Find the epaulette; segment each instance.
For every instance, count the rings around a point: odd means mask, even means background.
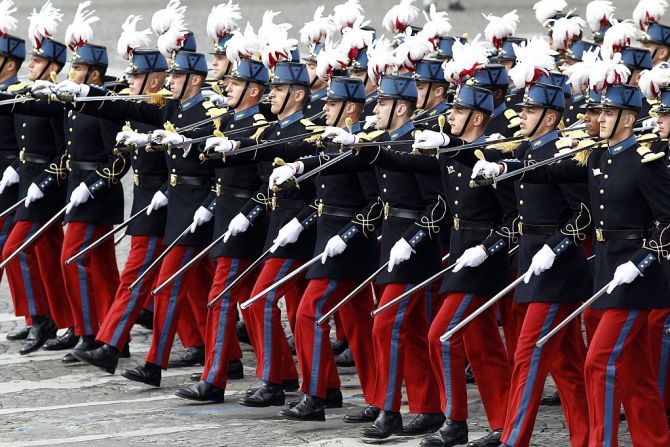
[[[418,116],[420,115],[425,111],[422,109],[416,109],[412,114],[411,118],[413,119]]]
[[[130,95],[131,93],[131,91],[129,87],[127,87],[117,92],[120,95]]]
[[[300,123],[304,126],[306,130],[310,131],[317,127],[319,127],[308,118],[304,118],[300,120]]]
[[[486,147],[491,147],[503,153],[510,153],[515,151],[521,143],[522,143],[526,140],[519,140],[515,141],[512,141],[500,143],[493,141]]]
[[[586,132],[582,129],[578,130],[564,132],[561,134],[565,137],[568,137],[574,139],[580,139],[588,137],[588,133]]]
[[[13,93],[21,91],[31,87],[32,85],[31,83],[25,82],[18,82],[20,83],[9,85],[6,91],[9,93]]]
[[[521,120],[517,112],[513,109],[507,109],[504,111],[504,115],[507,119],[509,124],[507,125],[508,129],[519,127],[521,123]]]
[[[253,115],[254,123],[254,124],[261,123],[267,123],[267,119],[264,114],[258,113]]]
[[[578,165],[582,166],[586,166],[589,157],[595,148],[602,145],[604,143],[590,139],[582,139],[579,143],[575,149],[587,148],[584,150],[576,153],[572,158],[576,161]]]
[[[357,134],[358,138],[362,141],[369,142],[373,141],[380,136],[386,131],[383,130],[375,130],[367,133],[363,132]]]
[[[323,127],[321,131],[314,131],[314,133],[303,140],[305,142],[310,143],[314,143],[318,142],[321,138],[321,134],[324,128]]]
[[[665,152],[654,152],[650,149],[653,143],[659,140],[659,135],[652,133],[646,133],[636,137],[637,142],[640,146],[636,151],[642,158],[641,163],[648,163],[659,159],[665,156]]]
[[[150,103],[158,106],[162,108],[167,104],[168,96],[172,94],[171,92],[165,89],[162,89],[157,92],[149,94],[151,98]]]
[[[266,125],[263,125],[257,128],[255,132],[249,137],[256,140],[258,140],[265,130],[269,127],[270,127],[270,124]]]
[[[209,108],[205,107],[207,111],[206,112],[207,115],[213,118],[222,116],[222,115],[226,113],[226,110],[213,106]]]

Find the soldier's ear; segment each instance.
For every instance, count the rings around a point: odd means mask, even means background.
[[[445,97],[445,93],[446,91],[444,86],[440,85],[439,85],[434,88],[434,95],[438,97],[444,98]]]
[[[667,61],[669,55],[670,55],[669,51],[669,47],[662,45],[664,46],[658,46],[660,47],[656,50],[659,57],[661,61]]]

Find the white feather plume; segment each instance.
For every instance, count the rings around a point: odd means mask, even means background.
[[[664,62],[654,67],[650,70],[646,70],[642,71],[638,82],[638,86],[647,99],[657,99],[661,92],[661,89],[668,87],[670,84],[670,65],[668,62]]]
[[[620,22],[613,18],[612,25],[605,34],[603,40],[601,53],[604,59],[610,59],[613,53],[619,53],[622,49],[631,45],[636,38],[638,31],[632,20],[625,20]]]
[[[291,51],[297,47],[298,40],[288,38],[288,32],[293,26],[287,23],[276,24],[272,21],[280,13],[269,10],[264,13],[261,26],[258,31],[258,35],[261,43],[261,59],[265,66],[272,70],[278,61],[291,61]]]
[[[360,16],[351,27],[345,28],[342,32],[343,35],[339,47],[342,49],[347,49],[348,58],[350,61],[356,59],[358,56],[360,51],[364,51],[372,44],[374,37],[374,31],[363,29],[361,28],[369,24],[369,21],[364,21],[364,17]]]
[[[181,49],[188,35],[188,31],[185,25],[181,19],[174,21],[166,31],[157,38],[157,46],[162,55],[167,58],[170,58],[174,52]]]
[[[428,14],[424,10],[424,15],[426,19],[426,23],[420,33],[424,34],[433,44],[436,49],[439,39],[447,37],[452,30],[452,26],[449,20],[447,12],[441,11],[438,12],[434,3],[431,3]]]
[[[554,69],[555,65],[553,54],[548,42],[544,38],[538,37],[533,37],[529,41],[513,45],[516,56],[516,64],[509,72],[509,76],[516,88],[523,88],[536,81],[541,74],[547,74]]]
[[[91,24],[100,20],[99,17],[93,15],[95,10],[88,11],[87,9],[90,5],[91,1],[86,1],[79,4],[73,21],[66,29],[65,37],[65,41],[71,50],[77,47],[80,47],[91,40],[93,36],[93,32]]]
[[[306,22],[304,26],[300,29],[300,38],[302,43],[307,46],[315,45],[324,41],[335,29],[335,24],[330,16],[323,17],[323,12],[325,8],[322,4],[315,11],[312,21]]]
[[[559,51],[567,50],[573,42],[580,39],[582,35],[584,26],[586,28],[586,22],[581,18],[577,16],[566,16],[555,20],[552,27],[552,39],[555,49]]]
[[[14,0],[2,0],[0,3],[0,35],[5,36],[17,28],[17,19],[12,15],[18,10],[14,5]]]
[[[471,41],[467,42],[463,42],[459,40],[455,41],[452,48],[453,56],[451,60],[445,61],[442,65],[445,80],[452,83],[461,84],[474,74],[475,71],[483,67],[489,62],[488,59],[489,50],[485,42],[480,41],[480,35],[478,35]]]
[[[500,17],[490,14],[482,14],[488,23],[484,30],[484,37],[497,49],[499,49],[504,38],[513,36],[516,31],[519,21],[519,17],[516,9]]]
[[[582,56],[582,61],[566,67],[564,73],[569,76],[569,81],[572,87],[573,92],[578,93],[582,91],[583,87],[587,87],[589,84],[589,80],[591,73],[599,59],[600,48],[596,46],[591,49],[585,51]]]
[[[240,10],[239,5],[232,3],[232,0],[230,0],[226,3],[223,3],[213,7],[208,17],[207,22],[206,29],[209,37],[215,42],[227,35],[238,29],[238,22],[242,17]]]
[[[333,70],[346,69],[350,61],[348,54],[348,47],[340,45],[334,45],[330,39],[327,39],[324,44],[324,48],[317,56],[316,74],[321,80],[328,81],[332,76]]]
[[[616,9],[610,0],[593,0],[587,4],[585,13],[587,22],[589,27],[593,33],[599,32],[603,25],[611,22],[614,17],[614,14]]]
[[[368,58],[368,74],[371,80],[374,84],[378,84],[382,76],[397,73],[399,63],[393,53],[391,41],[382,36],[374,41],[369,47],[367,52]]]
[[[562,12],[565,7],[567,6],[567,2],[564,0],[540,0],[533,5],[533,7],[537,21],[543,26],[545,26],[545,22],[551,18]]]
[[[341,31],[348,27],[351,27],[357,19],[363,15],[363,9],[358,0],[347,0],[345,3],[339,4],[334,7],[333,12],[332,19],[337,28]]]
[[[393,6],[385,15],[382,21],[383,27],[392,34],[396,34],[404,31],[419,15],[419,9],[411,4],[416,0],[400,0],[399,4]]]
[[[603,59],[596,62],[592,68],[589,80],[589,88],[597,92],[601,92],[609,86],[617,84],[623,84],[627,82],[630,76],[630,71],[622,62],[622,58],[620,53],[615,53],[610,57],[603,57]]]
[[[414,71],[416,64],[435,50],[435,47],[432,41],[426,35],[419,33],[413,36],[411,34],[412,30],[408,28],[405,32],[406,36],[400,45],[396,48],[395,53],[398,61],[407,69],[412,72]]]
[[[635,8],[633,12],[633,20],[638,27],[642,30],[646,30],[646,29],[650,23],[659,23],[660,18],[665,12],[668,6],[667,0],[640,0]]]
[[[251,59],[260,53],[261,48],[260,39],[249,22],[247,22],[244,32],[237,30],[233,32],[233,36],[228,42],[226,46],[226,56],[231,61],[237,63],[242,59]]]
[[[160,35],[166,33],[174,22],[179,21],[184,21],[184,17],[187,7],[185,6],[181,6],[180,0],[169,0],[169,1],[166,7],[155,12],[152,17],[152,29],[156,35]]]
[[[136,49],[142,47],[148,47],[150,44],[150,37],[152,33],[151,29],[147,28],[143,30],[137,30],[137,23],[143,19],[140,15],[129,15],[122,26],[122,32],[117,43],[117,53],[125,59]]]
[[[53,36],[59,24],[62,20],[63,14],[61,14],[59,9],[55,8],[52,4],[51,0],[49,0],[40,8],[39,12],[34,9],[28,18],[29,22],[29,27],[28,34],[33,43],[35,48],[39,49],[43,40]]]

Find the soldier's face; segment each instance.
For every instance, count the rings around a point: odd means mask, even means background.
[[[324,105],[323,110],[325,114],[326,124],[328,126],[337,126],[340,124],[336,121],[339,115],[341,117],[345,114],[340,114],[341,109],[346,106],[346,103],[341,102],[337,101],[326,101]]]
[[[71,74],[72,72],[71,80],[76,83],[80,84],[84,83],[87,73],[88,75],[89,67],[82,64],[73,64],[71,68]]]
[[[448,122],[451,127],[451,133],[455,135],[461,135],[464,129],[463,128],[470,113],[470,110],[468,109],[457,107],[459,108],[454,107],[448,117]]]
[[[35,56],[32,57],[28,65],[28,76],[29,80],[33,81],[38,80],[41,74],[50,75],[46,70],[50,63],[47,59]]]
[[[230,62],[225,54],[215,54],[212,61],[211,65],[214,77],[217,79],[222,79],[227,72],[230,66]]]
[[[612,138],[616,138],[617,131],[619,130],[620,124],[622,124],[623,118],[619,119],[619,115],[624,113],[617,109],[602,109],[598,119],[598,122],[600,126],[600,137],[605,139]]]
[[[228,99],[228,103],[229,107],[234,108],[238,106],[243,94],[244,90],[245,82],[237,79],[231,79],[225,89],[226,95]]]
[[[659,134],[660,138],[665,139],[670,136],[670,112],[663,113],[659,113],[657,116],[657,122],[659,129]]]
[[[424,104],[426,104],[426,97],[429,93],[429,88],[430,84],[426,82],[416,82],[417,94],[418,92],[417,100],[417,104],[420,106]],[[431,107],[427,107],[425,108],[429,108]]]
[[[385,99],[379,99],[373,111],[374,115],[375,113],[377,128],[380,130],[385,130],[389,121],[389,118],[393,104],[393,100]]]
[[[179,96],[182,93],[184,85],[187,79],[187,75],[182,73],[172,73],[170,76],[169,86],[170,90],[175,97]]]
[[[542,113],[543,109],[539,108],[529,107],[523,107],[519,116],[521,120],[520,127],[523,136],[528,137],[533,130],[537,128],[538,123],[542,117]]]
[[[128,78],[128,83],[131,94],[135,95],[143,93],[141,91],[146,75],[148,74],[133,73]]]
[[[600,126],[598,120],[600,113],[600,109],[587,109],[584,115],[583,119],[584,123],[587,127],[586,132],[591,137],[595,137],[599,136],[600,130],[599,131]]]
[[[289,94],[289,85],[273,85],[269,94],[269,96],[271,107],[271,113],[275,114],[279,113],[283,106],[287,95]]]

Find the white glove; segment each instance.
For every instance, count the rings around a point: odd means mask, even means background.
[[[485,141],[489,142],[490,141],[496,141],[504,138],[504,136],[502,134],[498,133],[494,133],[486,137]]]
[[[533,275],[538,275],[552,267],[556,257],[554,252],[546,243],[533,257],[529,268],[524,277],[524,283],[528,283]]]
[[[654,132],[658,129],[657,118],[655,117],[651,117],[644,120],[643,121],[641,126],[643,130],[651,131]]]
[[[270,247],[270,252],[273,253],[280,247],[296,242],[299,236],[304,229],[304,228],[297,218],[293,218],[279,230],[277,237],[273,240],[273,244],[271,248]]]
[[[365,116],[364,118],[364,122],[363,129],[365,130],[372,129],[376,129],[377,127],[377,122],[376,117],[375,115],[371,115],[369,116]]]
[[[184,136],[176,132],[173,132],[162,129],[152,131],[151,136],[152,140],[157,142],[160,144],[168,144],[174,147],[179,147],[183,149],[183,158],[187,157],[192,145],[190,144],[191,139]]]
[[[0,194],[2,194],[7,187],[19,183],[19,175],[17,171],[12,167],[8,166],[3,173],[2,177],[0,180]]]
[[[476,246],[467,249],[463,253],[457,260],[454,267],[452,271],[455,273],[459,271],[464,267],[476,267],[482,264],[488,257],[488,253],[480,246]]]
[[[147,145],[149,141],[148,135],[132,131],[122,131],[117,133],[116,138],[117,144],[123,143],[127,145],[134,145],[139,147],[143,147]]]
[[[641,271],[630,261],[625,263],[618,266],[615,272],[612,280],[609,285],[607,289],[607,294],[611,294],[612,292],[617,286],[630,283],[638,277],[642,275]]]
[[[275,185],[279,185],[284,183],[290,179],[295,176],[296,172],[295,167],[291,164],[287,164],[274,168],[269,178],[269,189],[272,190]]]
[[[392,272],[393,268],[397,265],[409,259],[414,251],[410,245],[404,238],[400,238],[393,246],[390,252],[388,268],[388,272]]]
[[[347,130],[337,127],[328,126],[324,131],[321,136],[323,138],[331,138],[333,142],[345,145],[350,145],[354,144],[358,142],[358,137],[350,133]]]
[[[235,149],[237,142],[233,140],[229,140],[223,137],[211,137],[206,140],[205,151],[213,150],[219,153],[226,153],[231,151]]]
[[[192,233],[194,233],[198,227],[210,221],[214,216],[212,212],[205,207],[201,206],[195,211],[193,218],[193,223],[191,224],[190,231]]]
[[[154,211],[166,206],[168,203],[168,199],[166,195],[161,191],[157,191],[152,198],[149,206],[146,211],[146,214],[149,215]]]
[[[337,235],[330,238],[326,245],[322,254],[321,259],[322,264],[326,264],[325,263],[329,257],[333,257],[340,254],[344,252],[347,247],[346,242],[338,235]]]
[[[67,80],[62,81],[55,86],[56,90],[58,94],[68,94],[77,97],[83,96],[87,96],[90,90],[89,86],[85,84],[78,84],[73,81],[69,79],[65,79]]]
[[[31,88],[32,93],[38,95],[45,95],[51,93],[55,90],[56,86],[53,82],[44,80],[35,80]]]
[[[251,224],[251,223],[242,213],[238,213],[230,222],[227,231],[225,232],[223,242],[226,243],[231,236],[235,236],[248,230]]]
[[[481,174],[485,178],[491,178],[497,176],[501,174],[500,167],[498,163],[490,162],[483,160],[478,160],[475,164],[472,170],[471,178],[473,179],[477,178]]]
[[[71,193],[70,200],[66,208],[66,214],[70,213],[74,207],[76,207],[88,201],[93,196],[85,183],[81,182]]]
[[[29,187],[27,193],[24,203],[24,207],[28,208],[31,203],[36,201],[44,197],[43,191],[33,182]]]
[[[218,94],[210,90],[204,90],[200,92],[209,101],[213,103],[216,107],[223,108],[227,106],[228,102],[227,97]]]
[[[425,130],[416,134],[413,147],[421,149],[427,149],[436,148],[442,146],[446,146],[449,144],[450,140],[449,136],[445,134],[438,132],[427,130]]]

